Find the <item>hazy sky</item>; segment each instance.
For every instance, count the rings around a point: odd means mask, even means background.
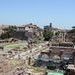
[[[45,25],[47,25],[51,22],[52,22],[54,27],[67,28],[72,28],[70,27],[75,26],[75,0],[0,0],[0,24],[26,24],[31,22],[35,24],[37,24],[42,27]]]

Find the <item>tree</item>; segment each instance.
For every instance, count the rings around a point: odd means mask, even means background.
[[[53,32],[51,31],[44,31],[43,34],[44,40],[48,41],[51,40],[52,36],[53,36]]]
[[[4,34],[3,32],[0,37],[3,39],[9,38],[13,37],[14,33],[16,30],[16,26],[10,26],[7,28],[2,29],[4,30]]]
[[[1,39],[5,39],[10,37],[9,33],[7,31],[6,33],[2,33],[0,37]]]
[[[59,31],[54,34],[57,36],[59,36],[60,32]]]

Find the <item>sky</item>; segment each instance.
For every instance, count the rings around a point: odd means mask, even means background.
[[[0,0],[0,25],[3,24],[15,24],[19,25],[31,23],[36,24],[41,27],[46,26],[44,25],[49,25],[50,21],[51,22],[53,23],[53,27],[62,28],[69,29],[73,26],[75,26],[75,0]]]

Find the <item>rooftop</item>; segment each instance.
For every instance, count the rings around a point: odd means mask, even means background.
[[[47,75],[64,75],[64,72],[62,71],[50,71],[50,73],[49,71]]]

